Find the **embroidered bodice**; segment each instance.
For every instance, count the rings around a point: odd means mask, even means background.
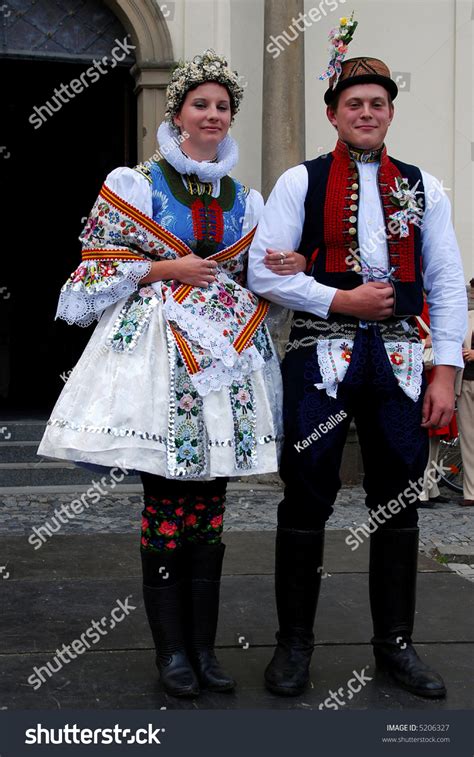
[[[220,180],[220,194],[215,198],[209,191],[210,185],[202,184],[194,177],[182,176],[165,159],[158,162],[151,161],[139,167],[140,172],[148,178],[152,187],[153,219],[188,245],[196,254],[205,257],[226,248],[241,238],[247,198],[249,190],[237,181],[227,176]]]

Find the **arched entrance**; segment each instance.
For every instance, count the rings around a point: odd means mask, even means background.
[[[157,0],[104,0],[104,2],[121,21],[136,46],[136,63],[132,70],[136,83],[138,131],[138,156],[141,160],[153,154],[156,146],[156,131],[165,111],[165,91],[169,78],[169,72],[174,64],[173,48],[167,24],[160,7],[165,5]]]
[[[6,118],[0,126],[0,166],[3,186],[7,189],[3,204],[3,257],[0,284],[0,411],[4,419],[26,416],[46,417],[87,341],[92,327],[85,330],[54,320],[59,288],[80,261],[80,246],[77,238],[106,174],[118,165],[132,165],[154,149],[155,131],[163,110],[161,101],[172,57],[169,35],[158,8],[151,0],[108,0],[32,0],[27,9],[21,0],[9,0],[2,38],[2,100]]]

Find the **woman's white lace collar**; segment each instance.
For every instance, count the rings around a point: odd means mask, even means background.
[[[214,182],[228,174],[238,162],[239,155],[237,142],[228,134],[217,148],[217,162],[197,161],[185,155],[181,150],[176,131],[166,122],[162,122],[158,129],[157,136],[160,152],[167,161],[181,174],[195,174],[200,181]]]

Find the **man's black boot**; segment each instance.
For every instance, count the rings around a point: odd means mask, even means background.
[[[156,662],[164,689],[168,694],[178,697],[193,697],[199,695],[199,684],[186,651],[184,633],[184,592],[185,588],[184,571],[184,555],[182,549],[178,548],[170,553],[147,551],[141,551],[143,574],[143,594],[146,611],[156,649]]]
[[[416,582],[419,532],[417,528],[401,529],[380,528],[371,535],[370,548],[369,589],[374,632],[372,641],[377,668],[388,672],[401,687],[420,696],[430,698],[440,698],[446,696],[446,689],[441,676],[427,666],[418,656],[412,644],[412,637],[416,599]]]
[[[190,543],[186,548],[191,579],[190,586],[189,608],[190,626],[188,635],[189,641],[188,648],[190,657],[201,687],[211,691],[220,692],[230,691],[235,688],[236,683],[234,679],[223,672],[216,657],[214,648],[218,619],[221,574],[225,548],[224,544],[197,544]]]
[[[314,645],[313,628],[321,582],[322,564],[324,541],[324,530],[308,531],[278,528],[276,542],[275,588],[279,627],[276,637],[278,643],[271,661],[265,671],[265,686],[273,693],[285,696],[296,696],[303,692],[309,681],[309,668]]]

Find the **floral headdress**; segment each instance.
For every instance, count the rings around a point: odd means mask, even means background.
[[[231,99],[232,117],[238,112],[244,91],[239,82],[241,77],[229,68],[227,61],[223,56],[219,56],[213,49],[207,49],[200,55],[195,56],[191,61],[181,61],[174,70],[166,94],[167,101],[166,106],[165,119],[174,127],[173,117],[178,113],[187,92],[191,89],[205,82],[215,82],[221,84],[227,88]]]
[[[335,89],[342,71],[342,63],[348,50],[348,46],[352,39],[357,26],[359,22],[353,20],[354,12],[352,12],[350,18],[342,17],[338,28],[334,28],[331,30],[328,38],[330,42],[329,50],[330,54],[330,58],[328,66],[325,72],[319,76],[319,80],[325,80],[332,77],[332,88]]]

